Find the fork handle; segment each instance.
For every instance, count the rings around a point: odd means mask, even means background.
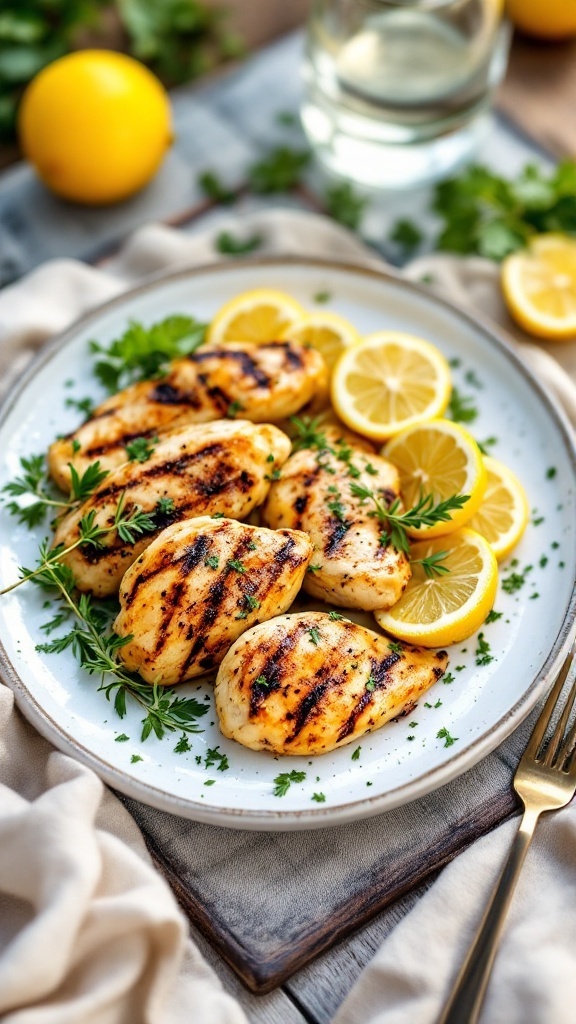
[[[525,810],[511,849],[475,937],[455,983],[451,996],[437,1024],[476,1024],[492,968],[503,924],[521,867],[533,836],[540,812],[533,810]]]

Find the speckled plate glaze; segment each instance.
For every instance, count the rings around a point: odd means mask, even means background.
[[[515,570],[526,582],[513,594],[500,587],[495,606],[501,617],[483,628],[493,660],[477,666],[477,636],[450,650],[449,677],[434,686],[412,714],[336,752],[315,758],[279,758],[245,749],[221,736],[213,712],[200,721],[205,732],[192,737],[192,751],[175,753],[176,735],[139,741],[141,713],[132,705],[122,722],[97,687],[97,680],[81,671],[71,654],[41,655],[34,647],[46,638],[39,628],[46,619],[42,593],[27,585],[0,599],[0,659],[3,677],[12,688],[24,714],[55,746],[93,768],[111,786],[148,804],[196,820],[236,828],[271,830],[325,827],[372,815],[422,796],[459,775],[497,746],[531,710],[572,639],[575,608],[575,477],[576,455],[569,428],[536,379],[522,366],[504,338],[488,326],[420,287],[385,272],[311,260],[253,260],[189,270],[146,284],[91,313],[45,349],[5,403],[0,417],[1,485],[18,474],[20,456],[44,450],[54,435],[74,428],[79,414],[66,405],[66,398],[99,397],[87,344],[92,337],[106,343],[122,332],[131,317],[150,323],[180,311],[208,321],[224,301],[246,289],[268,286],[284,289],[312,309],[316,292],[330,292],[328,307],[349,318],[363,334],[382,328],[396,328],[431,339],[453,362],[455,383],[463,393],[471,396],[480,413],[470,428],[480,441],[495,438],[489,450],[513,468],[525,485],[533,511],[532,522],[514,555],[518,563],[502,565],[501,582]],[[32,534],[0,510],[0,573],[4,585],[18,577],[18,566],[33,564],[43,529]],[[281,798],[273,795],[273,777],[296,768],[307,775]],[[205,766],[206,750],[217,745],[230,761],[226,771]],[[181,691],[206,699],[213,708],[210,687],[187,684]],[[325,795],[325,802],[315,802],[314,793]],[[448,747],[443,729],[455,740]]]

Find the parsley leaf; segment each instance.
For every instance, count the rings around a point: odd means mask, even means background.
[[[129,461],[134,461],[140,463],[147,461],[151,456],[155,450],[154,444],[148,439],[144,437],[138,437],[126,444],[126,450]],[[157,437],[152,440],[158,441]]]
[[[455,422],[468,423],[475,421],[478,415],[478,410],[470,396],[463,395],[456,387],[453,387],[451,394],[447,411],[447,415]]]
[[[368,202],[367,198],[361,196],[355,193],[351,185],[347,181],[330,186],[327,190],[325,197],[326,212],[333,219],[352,230],[356,230],[359,226],[365,208]]]
[[[162,373],[170,360],[187,355],[195,351],[204,341],[206,326],[188,316],[174,315],[148,327],[137,321],[132,320],[123,335],[105,347],[96,341],[89,342],[90,352],[97,357],[93,372],[99,381],[112,393],[133,382],[156,377]]]
[[[302,771],[293,770],[286,773],[281,773],[274,778],[274,786],[273,795],[279,797],[285,796],[292,783],[299,783],[304,781],[306,777],[306,772]]]
[[[229,231],[221,231],[216,238],[216,248],[221,254],[235,256],[246,254],[258,249],[262,244],[263,240],[262,236],[256,233],[244,239],[240,239],[236,237]]]
[[[299,185],[303,171],[311,160],[311,153],[307,151],[299,151],[286,146],[279,146],[249,168],[248,174],[250,186],[254,192],[263,194],[287,191]]]
[[[407,219],[400,219],[394,224],[389,236],[389,240],[397,245],[401,248],[403,257],[408,258],[420,244],[423,238],[422,233],[415,223]]]

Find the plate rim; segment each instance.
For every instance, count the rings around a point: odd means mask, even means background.
[[[283,831],[338,826],[362,818],[374,816],[420,798],[457,778],[489,754],[517,728],[534,707],[551,677],[558,668],[576,634],[576,565],[573,569],[572,591],[562,623],[542,666],[524,693],[494,727],[472,740],[445,763],[387,793],[353,800],[334,808],[320,806],[303,810],[250,810],[234,807],[210,807],[198,801],[183,798],[126,774],[74,739],[45,710],[30,691],[12,663],[0,636],[0,674],[14,694],[18,707],[40,734],[59,749],[92,769],[105,782],[125,795],[163,811],[215,826],[270,831]],[[239,260],[183,266],[177,270],[150,275],[145,281],[94,307],[44,344],[9,390],[0,405],[0,428],[4,425],[14,405],[40,370],[63,348],[74,341],[77,334],[103,315],[142,295],[184,279],[248,268],[295,266],[337,271],[385,281],[425,296],[430,301],[462,319],[472,328],[480,331],[489,345],[495,345],[533,390],[552,419],[561,437],[576,479],[576,439],[566,415],[554,402],[548,390],[519,356],[505,330],[480,313],[472,312],[462,305],[407,278],[392,268],[378,266],[375,260],[365,264],[352,261],[278,254],[273,256],[245,257]]]

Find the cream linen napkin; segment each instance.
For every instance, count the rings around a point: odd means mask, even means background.
[[[167,887],[152,868],[137,829],[128,814],[90,771],[55,751],[23,721],[7,688],[0,685],[0,1010],[9,1024],[176,1024],[192,1018],[195,1024],[238,1024],[247,1018],[225,993],[186,936],[186,925]],[[335,1024],[432,1024],[510,839],[510,824],[477,843],[457,860],[387,940],[336,1017]],[[576,815],[568,811],[559,813],[542,829],[522,880],[483,1020],[564,1024],[574,1019],[564,1005],[567,982],[576,975],[576,923],[568,918],[576,883]],[[191,236],[153,224],[138,231],[102,271],[68,260],[51,261],[0,294],[0,371],[3,388],[8,386],[42,342],[88,309],[151,274],[179,266],[214,261],[213,232]],[[240,228],[263,235],[263,250],[375,262],[372,253],[345,231],[325,219],[305,213],[271,211],[242,218]],[[414,279],[432,274],[436,286],[464,302],[502,319],[496,268],[482,260],[433,256],[414,262],[406,273]],[[520,352],[555,393],[576,424],[576,390],[569,377],[543,348],[524,342]],[[576,345],[558,349],[567,370],[576,368]],[[229,223],[238,231],[238,217]]]

